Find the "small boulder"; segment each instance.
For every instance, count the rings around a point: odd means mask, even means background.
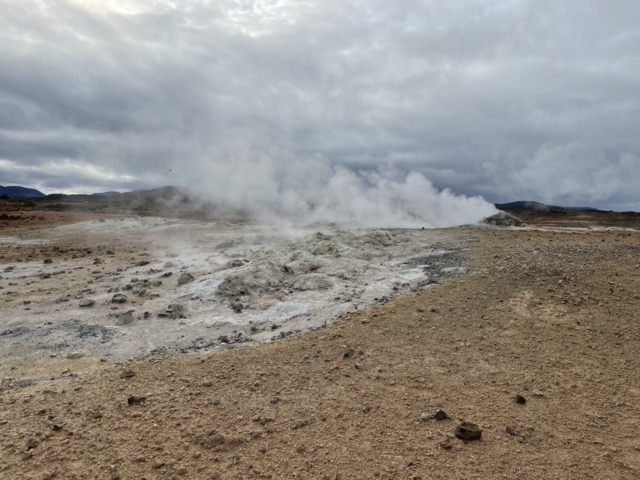
[[[79,303],[79,307],[86,308],[93,307],[95,303],[95,301],[91,299],[82,299]]]
[[[462,440],[468,441],[481,440],[482,430],[479,426],[473,423],[467,422],[463,422],[456,428],[455,433],[456,437]]]
[[[128,302],[127,301],[127,296],[121,293],[114,294],[111,300],[112,303],[120,303],[120,304]]]
[[[182,286],[183,285],[191,282],[194,280],[194,276],[187,272],[183,272],[178,278],[177,282],[178,286]]]
[[[133,314],[134,310],[128,310],[130,311],[120,313],[116,315],[116,325],[120,326],[127,325],[133,322],[134,320]]]
[[[180,304],[170,304],[166,310],[167,315],[171,318],[175,319],[183,317],[184,309],[184,307]]]

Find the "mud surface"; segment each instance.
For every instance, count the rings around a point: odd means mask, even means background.
[[[0,253],[4,262],[0,277],[0,297],[3,301],[3,317],[0,323],[2,373],[8,375],[7,368],[31,365],[46,359],[82,354],[87,360],[119,362],[150,355],[205,351],[225,346],[269,341],[328,327],[350,312],[387,302],[398,294],[432,288],[448,276],[464,273],[460,251],[467,247],[465,236],[437,230],[348,230],[336,226],[288,227],[240,222],[210,222],[152,217],[124,217],[93,220],[35,230],[14,230],[12,235],[0,236]]]
[[[37,362],[9,367],[0,391],[0,478],[148,478],[223,478],[397,479],[518,478],[634,479],[640,477],[640,391],[637,380],[640,369],[640,234],[636,231],[577,229],[537,230],[530,225],[523,229],[460,229],[429,233],[418,242],[423,250],[400,258],[374,257],[371,263],[397,273],[418,269],[426,280],[450,267],[458,274],[439,280],[441,286],[411,292],[413,276],[394,299],[366,308],[364,293],[349,300],[363,305],[329,328],[278,341],[238,349],[232,344],[216,344],[212,352],[147,358],[113,366],[89,356],[90,348]],[[7,295],[4,310],[36,312],[40,280],[65,279],[50,284],[51,298],[73,297],[61,307],[79,309],[76,289],[93,289],[96,304],[85,311],[98,315],[93,323],[71,316],[57,325],[41,324],[41,338],[63,335],[82,337],[98,347],[128,339],[131,334],[109,335],[144,323],[136,318],[120,328],[102,323],[104,314],[134,308],[137,316],[141,304],[103,304],[99,273],[79,277],[71,289],[63,273],[35,281],[40,269],[68,270],[41,257],[19,263],[18,256],[57,246],[38,242],[43,236],[34,230],[32,237],[16,231],[7,235],[32,243],[3,243],[3,264],[33,269],[32,275],[3,272],[3,293],[18,286],[7,283],[34,282],[35,305],[23,304],[29,297]],[[242,272],[260,272],[263,243],[220,247],[232,256],[235,248],[247,250],[241,267],[196,269],[197,261],[184,263],[195,279],[176,286],[183,265],[173,268],[171,294],[178,290],[205,298],[195,288],[233,277],[224,293],[215,293],[205,310],[228,309],[238,294],[247,306],[230,318],[271,311],[271,284],[248,282]],[[200,258],[200,249],[171,251],[148,236],[154,227],[147,225],[144,243],[135,243],[135,228],[116,239],[96,243],[89,254],[80,234],[67,245],[67,256],[90,263],[84,269],[114,268],[129,283],[134,272],[141,280],[149,268],[165,271],[163,252]],[[315,229],[288,238],[282,256],[317,244]],[[34,327],[27,322],[3,327],[2,345],[8,345]],[[266,276],[286,283],[287,301],[322,290],[295,290],[296,279],[285,275]],[[324,231],[345,252],[365,235]],[[177,328],[197,328],[197,310],[189,306],[185,318],[161,318]],[[97,252],[113,249],[114,264],[92,265]],[[325,276],[335,287],[344,289],[338,276]],[[399,247],[375,244],[373,252]],[[392,232],[403,238],[423,232]],[[349,279],[350,291],[364,285]],[[150,264],[138,267],[131,264],[149,260]],[[365,273],[366,284],[377,277]],[[133,296],[136,302],[154,300]],[[317,278],[311,285],[326,285]]]

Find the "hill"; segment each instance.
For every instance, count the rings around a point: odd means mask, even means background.
[[[554,211],[571,211],[594,212],[598,212],[601,210],[590,207],[570,207],[550,205],[535,201],[513,201],[515,202],[503,203],[496,203],[495,207],[501,210],[524,210],[545,211],[549,212]]]
[[[38,198],[45,197],[45,194],[35,189],[28,188],[20,186],[0,186],[0,197],[9,198]]]

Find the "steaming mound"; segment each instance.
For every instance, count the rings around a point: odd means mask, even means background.
[[[482,223],[489,225],[504,227],[523,226],[524,222],[517,217],[504,211],[500,211],[500,212],[496,214],[486,218],[482,220]]]
[[[300,291],[329,290],[334,284],[327,276],[349,277],[348,271],[336,271],[335,265],[349,263],[354,266],[358,262],[369,261],[375,258],[393,257],[392,253],[387,251],[387,247],[396,246],[407,242],[405,236],[399,233],[392,234],[386,231],[375,231],[360,235],[342,230],[335,230],[331,235],[319,232],[308,235],[291,242],[269,244],[269,248],[257,250],[247,259],[236,259],[226,265],[234,270],[220,282],[217,291],[218,295],[226,299],[247,300],[249,295],[267,295],[277,293],[282,297],[291,289]],[[366,265],[360,267],[365,269]]]

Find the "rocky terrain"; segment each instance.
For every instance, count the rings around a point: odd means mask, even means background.
[[[417,277],[378,284],[392,294],[380,302],[357,289],[379,277],[380,269],[344,280],[337,275],[344,264],[324,263],[304,276],[323,270],[336,274],[313,278],[314,289],[304,290],[281,270],[277,286],[246,280],[261,277],[263,243],[245,240],[243,261],[234,274],[213,268],[198,272],[202,244],[171,251],[161,242],[169,228],[161,219],[146,219],[143,237],[135,227],[112,236],[114,222],[131,222],[100,213],[13,212],[3,227],[2,262],[2,302],[3,379],[0,394],[0,478],[208,479],[263,478],[347,479],[568,478],[634,479],[640,477],[640,390],[637,379],[640,368],[640,234],[618,222],[614,228],[566,228],[561,225],[537,227],[530,217],[523,228],[467,227],[435,232],[375,232],[369,254],[398,248],[393,255],[360,259],[402,273],[417,267],[425,281],[437,274],[437,288],[410,283]],[[120,341],[116,332],[162,321],[176,336],[199,325],[217,309],[233,318],[270,310],[283,290],[288,299],[343,287],[349,281],[349,310],[329,313],[335,325],[270,342],[279,329],[251,332],[252,323],[244,325],[243,336],[264,335],[268,343],[222,341],[218,330],[208,336],[212,349],[164,350],[123,363],[103,347]],[[285,253],[304,252],[292,271],[319,260],[309,249],[330,247],[316,233],[324,235],[357,266],[356,246],[372,232],[317,231],[317,227],[290,238],[276,256],[281,264]],[[200,284],[216,292],[200,318],[191,306],[181,311],[173,307],[176,291],[204,297],[192,287]],[[64,341],[29,358],[35,341],[55,329],[69,333]],[[421,258],[405,246],[415,245],[432,254],[429,260],[407,265],[407,258]],[[21,325],[8,326],[20,313],[33,336],[19,343]],[[195,224],[187,230],[189,239],[207,238],[207,227]],[[81,352],[64,345],[73,336],[89,341]],[[95,319],[62,326],[53,321],[60,312],[70,319]],[[119,291],[103,292],[112,277],[121,276]],[[87,237],[76,221],[93,222],[94,232]],[[394,233],[404,239],[384,246]],[[127,295],[126,303],[113,301],[116,294]],[[84,323],[102,327],[82,331]],[[323,290],[323,278],[335,283]],[[158,276],[162,285],[147,286]],[[342,302],[331,299],[328,309]]]
[[[265,342],[327,327],[351,312],[386,302],[400,294],[434,287],[447,277],[465,272],[460,253],[466,246],[464,237],[457,238],[442,232],[430,230],[348,230],[335,225],[291,226],[260,224],[254,222],[202,221],[153,217],[105,217],[87,221],[27,230],[14,228],[13,235],[0,236],[0,254],[3,260],[0,287],[5,318],[1,326],[0,373],[9,376],[8,368],[22,367],[18,374],[24,379],[39,361],[82,356],[85,362],[119,362],[150,355],[207,351],[223,346]]]

